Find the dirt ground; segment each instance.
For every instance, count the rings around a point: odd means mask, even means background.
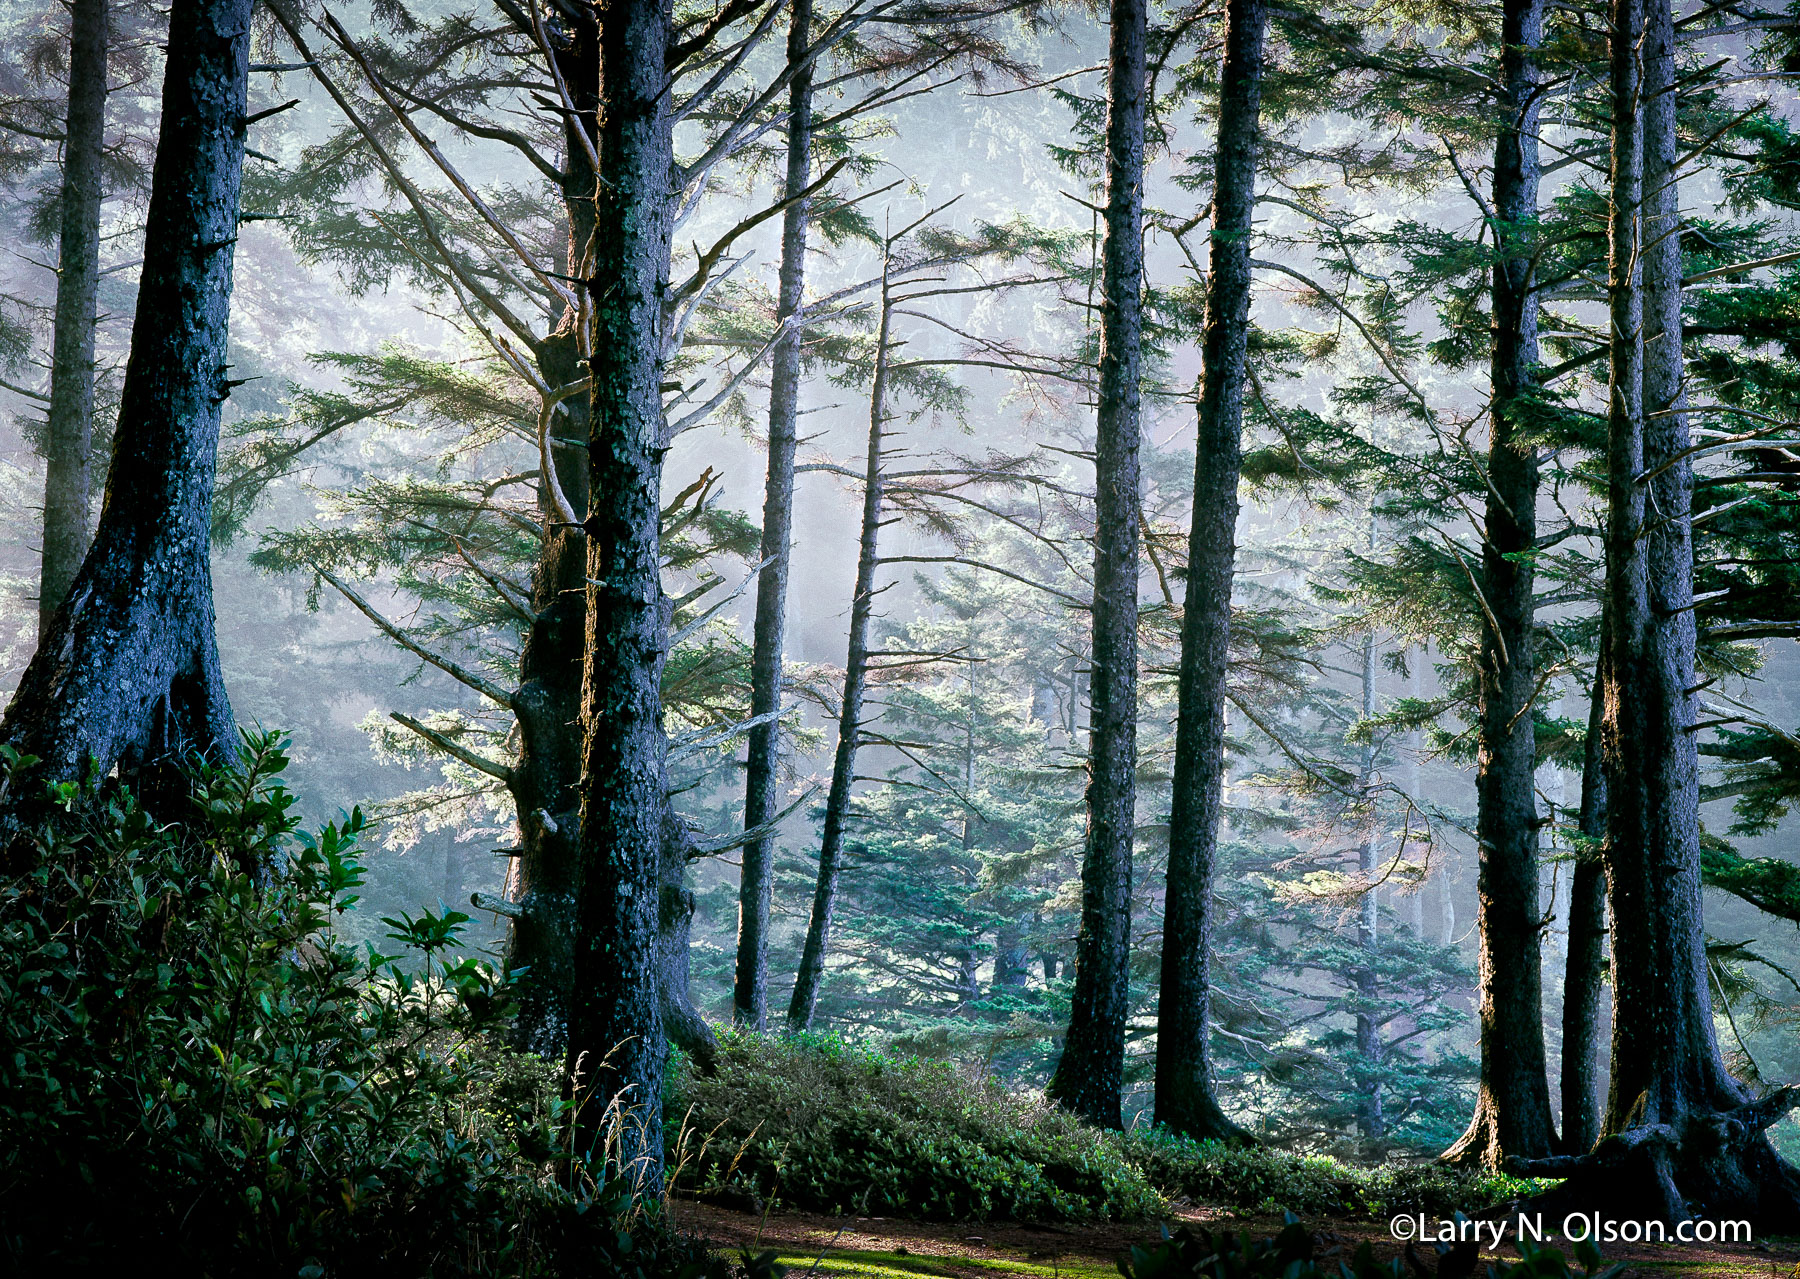
[[[995,1279],[1000,1276],[1040,1279],[1112,1279],[1132,1246],[1157,1243],[1163,1229],[1189,1223],[1268,1236],[1282,1225],[1276,1218],[1237,1216],[1200,1207],[1182,1207],[1166,1222],[1037,1225],[1016,1222],[932,1223],[883,1218],[839,1217],[785,1211],[758,1214],[689,1201],[672,1205],[678,1226],[730,1250],[774,1251],[793,1279],[907,1279],[931,1275],[944,1279]],[[1740,1247],[1689,1245],[1614,1246],[1606,1259],[1631,1263],[1627,1275],[1677,1274],[1695,1279],[1800,1279],[1800,1240],[1782,1239]],[[1402,1248],[1379,1222],[1326,1220],[1306,1223],[1321,1234],[1321,1246],[1349,1251],[1368,1238],[1382,1257],[1401,1255]],[[1517,1255],[1508,1247],[1499,1255],[1483,1251],[1479,1276],[1493,1260],[1515,1260]]]

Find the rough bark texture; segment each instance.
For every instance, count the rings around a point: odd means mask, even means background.
[[[534,570],[532,613],[521,650],[519,684],[513,709],[520,729],[519,754],[508,783],[519,825],[519,854],[508,889],[517,914],[511,921],[503,960],[509,972],[525,971],[511,1037],[516,1047],[554,1058],[566,1050],[574,963],[581,760],[580,703],[584,655],[586,540],[584,530],[563,527],[547,482],[539,487],[539,509],[546,529]],[[579,133],[594,137],[600,78],[597,22],[566,20],[547,31],[557,66],[579,115],[565,117],[562,201],[568,224],[567,273],[578,274],[593,242],[595,173]],[[541,378],[552,389],[569,385],[584,375],[578,317],[571,312],[533,351]],[[589,487],[586,460],[573,450],[552,448],[551,457],[561,488],[575,513],[587,512]],[[589,431],[588,405],[573,396],[562,403],[567,422],[551,434],[580,439]]]
[[[601,118],[595,228],[588,289],[594,314],[589,460],[591,506],[587,527],[587,640],[582,696],[583,743],[576,943],[568,1060],[586,1100],[578,1121],[584,1150],[596,1158],[601,1147],[647,1199],[662,1193],[661,1083],[667,1050],[659,994],[657,945],[667,761],[660,686],[666,648],[666,612],[660,584],[660,484],[665,441],[661,403],[663,311],[670,267],[672,142],[667,63],[672,18],[665,0],[623,0],[600,11]]]
[[[1589,844],[1579,850],[1572,877],[1569,904],[1568,939],[1564,991],[1561,1074],[1562,1150],[1575,1155],[1590,1150],[1600,1135],[1599,1053],[1605,958],[1605,869]],[[1584,840],[1597,844],[1604,836],[1606,824],[1606,791],[1602,744],[1603,720],[1602,680],[1597,676],[1591,706],[1583,768],[1579,831]]]
[[[48,634],[53,616],[67,594],[87,550],[94,395],[94,357],[107,76],[108,0],[76,0],[72,3],[68,106],[63,149],[59,266],[54,318],[50,398],[44,442],[46,469],[38,631],[40,641]]]
[[[244,144],[251,0],[177,0],[172,13],[160,133],[147,221],[145,258],[114,454],[95,542],[27,670],[0,726],[0,740],[44,763],[0,802],[17,813],[41,793],[39,779],[78,779],[93,758],[102,774],[116,765],[156,802],[185,793],[185,784],[167,766],[195,751],[217,757],[230,749],[234,723],[219,673],[208,549],[220,412],[229,391],[226,343]]]
[[[794,474],[801,372],[801,327],[796,324],[779,337],[771,355],[767,470],[760,556],[769,562],[758,579],[752,655],[752,716],[775,715],[780,709],[785,642],[786,597],[791,561]],[[807,58],[813,0],[792,0],[787,52],[790,65],[801,65],[790,85],[784,198],[794,201],[784,212],[777,317],[785,324],[803,304],[810,202],[800,197],[810,183],[812,148],[812,70]],[[767,1023],[767,957],[775,836],[771,833],[746,843],[742,853],[733,1015],[738,1022],[762,1031]],[[780,724],[773,719],[752,729],[747,743],[745,829],[767,826],[776,818]]]
[[[1538,360],[1538,298],[1532,259],[1539,190],[1537,48],[1541,40],[1543,0],[1504,0],[1500,102],[1504,125],[1496,145],[1492,201],[1498,247],[1492,274],[1493,324],[1490,433],[1481,586],[1485,607],[1479,663],[1480,699],[1477,784],[1480,1088],[1469,1130],[1443,1155],[1446,1161],[1497,1165],[1509,1155],[1533,1158],[1551,1154],[1555,1141],[1542,1022],[1538,830],[1535,790],[1536,746],[1531,705],[1536,689],[1533,551],[1539,468],[1529,420]]]
[[[874,576],[879,563],[879,537],[884,496],[883,454],[887,420],[887,376],[892,308],[887,276],[884,268],[874,374],[872,384],[863,509],[834,766],[823,824],[816,881],[808,928],[787,1015],[788,1029],[798,1031],[811,1028],[822,978],[841,869],[842,850],[860,734],[868,660],[868,629],[874,601]]]
[[[508,971],[523,974],[512,1036],[515,1047],[554,1058],[566,1049],[574,959],[581,757],[580,709],[585,617],[586,538],[580,529],[557,528],[546,485],[541,505],[547,528],[535,570],[531,620],[522,647],[514,712],[520,731],[519,754],[508,783],[519,825],[519,854],[508,889],[515,910],[503,957]],[[563,386],[580,374],[573,334],[564,330],[538,346],[538,364],[550,386]],[[577,512],[586,509],[587,475],[566,453],[554,458],[566,496]],[[579,407],[576,426],[585,426],[586,406]]]
[[[1156,1070],[1155,1115],[1158,1122],[1197,1137],[1242,1138],[1242,1132],[1225,1117],[1214,1096],[1209,1053],[1211,889],[1222,812],[1226,683],[1228,670],[1251,272],[1249,243],[1258,168],[1259,117],[1267,17],[1267,0],[1231,0],[1227,7],[1227,45],[1222,77],[1192,522],[1182,636]]]
[[[1121,1127],[1120,1094],[1129,993],[1130,903],[1135,816],[1140,478],[1139,471],[1143,240],[1143,189],[1147,7],[1143,0],[1112,0],[1110,15],[1105,219],[1096,449],[1096,512],[1086,841],[1081,880],[1081,910],[1070,1020],[1061,1055],[1046,1091],[1050,1099],[1104,1127]]]
[[[1774,1154],[1765,1127],[1794,1103],[1789,1089],[1753,1102],[1725,1069],[1715,1038],[1702,923],[1695,726],[1690,467],[1679,458],[1689,439],[1681,385],[1681,333],[1673,26],[1666,0],[1615,0],[1613,5],[1612,106],[1611,339],[1607,539],[1608,621],[1604,716],[1608,811],[1605,856],[1613,931],[1613,1062],[1604,1136],[1589,1156],[1539,1162],[1573,1174],[1556,1194],[1567,1201],[1609,1207],[1637,1219],[1744,1218],[1760,1233],[1800,1227],[1800,1177]]]

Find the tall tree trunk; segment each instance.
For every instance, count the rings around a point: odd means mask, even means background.
[[[67,594],[87,550],[94,395],[94,359],[107,75],[108,0],[74,0],[71,9],[68,104],[63,152],[59,270],[55,304],[50,395],[45,442],[46,473],[38,632],[40,641],[48,634],[53,616]]]
[[[1217,1104],[1211,1073],[1209,1044],[1212,884],[1220,828],[1225,767],[1224,730],[1250,294],[1250,240],[1258,168],[1260,100],[1267,19],[1267,0],[1229,0],[1220,106],[1189,565],[1184,605],[1156,1064],[1155,1115],[1158,1122],[1199,1138],[1245,1139]]]
[[[798,429],[802,326],[795,324],[779,336],[771,355],[767,470],[760,556],[768,562],[758,580],[752,654],[752,716],[776,716],[780,710],[785,642],[786,594],[790,574],[795,460]],[[794,201],[784,211],[777,319],[788,324],[803,305],[810,202],[800,196],[810,184],[812,149],[812,64],[807,59],[813,0],[791,0],[787,55],[790,64],[799,66],[790,84],[784,198]],[[767,1022],[767,958],[775,837],[771,832],[747,843],[742,850],[736,969],[734,985],[734,1018],[740,1023],[763,1031]],[[745,829],[767,827],[776,818],[780,724],[773,718],[752,728],[747,744]]]
[[[532,612],[520,654],[520,682],[513,705],[520,732],[519,754],[508,781],[519,829],[519,858],[511,891],[514,914],[503,957],[508,972],[524,972],[511,1037],[516,1048],[555,1058],[566,1049],[573,978],[579,853],[581,752],[580,716],[585,620],[586,536],[580,528],[562,528],[545,484],[540,503],[546,528],[534,572]],[[567,326],[538,345],[537,363],[549,386],[563,386],[583,373],[573,330]],[[551,451],[567,499],[577,512],[587,509],[587,471],[564,451]],[[587,405],[569,404],[574,427],[587,425]]]
[[[1604,1136],[1589,1155],[1518,1163],[1520,1170],[1568,1175],[1556,1197],[1638,1219],[1686,1220],[1693,1214],[1749,1220],[1760,1234],[1800,1228],[1800,1175],[1773,1152],[1765,1128],[1795,1104],[1791,1088],[1752,1101],[1726,1070],[1715,1039],[1702,917],[1694,685],[1695,625],[1692,608],[1691,468],[1684,455],[1689,439],[1683,391],[1674,32],[1668,0],[1614,0],[1612,8],[1612,206],[1609,233],[1612,360],[1608,423],[1607,616],[1610,632],[1603,683],[1608,832],[1604,849],[1613,932],[1614,1041]]]
[[[1406,752],[1406,784],[1408,797],[1416,807],[1422,798],[1422,773],[1420,760],[1423,749],[1423,735],[1421,729],[1415,728],[1408,733]],[[1422,941],[1426,938],[1424,907],[1425,889],[1430,876],[1421,877],[1407,896],[1409,929],[1417,940]],[[1428,657],[1428,647],[1422,645],[1416,657],[1408,662],[1408,696],[1415,701],[1420,700],[1422,693],[1422,668]],[[1435,868],[1437,857],[1430,857],[1427,864],[1428,870]]]
[[[1602,743],[1603,727],[1602,677],[1597,669],[1591,704],[1582,775],[1578,830],[1582,840],[1577,849],[1570,894],[1562,1028],[1561,1094],[1563,1150],[1571,1154],[1590,1150],[1600,1134],[1599,1058],[1600,1050],[1600,1017],[1604,974],[1605,900],[1604,868],[1593,848],[1605,835],[1607,802]],[[1603,652],[1607,639],[1603,622],[1601,644]]]
[[[1611,630],[1607,674],[1606,723],[1608,827],[1606,853],[1613,928],[1613,1057],[1606,1123],[1609,1135],[1667,1124],[1676,1143],[1649,1146],[1643,1213],[1684,1218],[1689,1200],[1751,1218],[1761,1231],[1800,1225],[1800,1179],[1776,1157],[1717,1051],[1708,981],[1700,877],[1691,511],[1693,485],[1683,375],[1678,165],[1683,154],[1676,127],[1675,38],[1668,0],[1616,0],[1618,9],[1642,9],[1640,142],[1618,146],[1629,117],[1631,47],[1623,41],[1614,54],[1615,144],[1626,159],[1615,162],[1615,219],[1632,224],[1612,230],[1615,373],[1609,432],[1608,580]],[[1622,392],[1634,350],[1641,353],[1641,393],[1635,404]],[[1641,302],[1622,266],[1631,248],[1641,260]],[[1636,342],[1617,340],[1634,317],[1639,324]],[[1721,1112],[1736,1112],[1737,1124],[1720,1125]]]
[[[1368,828],[1359,851],[1359,872],[1368,886],[1358,905],[1357,946],[1364,959],[1354,976],[1361,1009],[1355,1017],[1355,1036],[1358,1056],[1365,1074],[1360,1118],[1368,1156],[1377,1160],[1385,1158],[1386,1119],[1379,1075],[1384,1049],[1376,1003],[1379,993],[1377,962],[1380,941],[1379,924],[1379,890],[1374,885],[1379,867],[1379,829],[1376,812],[1370,811]],[[1362,717],[1366,721],[1374,717],[1375,705],[1377,644],[1372,634],[1365,638],[1362,655]],[[1374,784],[1375,750],[1373,740],[1364,747],[1361,772],[1365,790]],[[1371,520],[1370,550],[1376,541]]]
[[[845,825],[848,818],[861,725],[868,660],[868,633],[874,598],[874,576],[879,563],[878,543],[884,497],[883,451],[886,434],[890,324],[892,311],[887,266],[884,262],[875,364],[872,381],[863,509],[834,766],[823,825],[815,889],[806,936],[787,1015],[788,1029],[798,1032],[812,1028],[838,890]]]
[[[1129,994],[1130,902],[1135,819],[1140,472],[1139,467],[1143,244],[1143,191],[1147,17],[1146,0],[1111,0],[1105,210],[1096,453],[1096,511],[1086,843],[1082,870],[1081,909],[1070,1023],[1047,1096],[1102,1127],[1121,1127],[1120,1095]]]
[[[508,783],[519,828],[520,850],[512,892],[513,915],[503,956],[508,972],[524,972],[511,1037],[515,1047],[554,1059],[566,1051],[574,970],[581,762],[580,708],[584,658],[587,539],[584,529],[564,527],[546,475],[539,485],[539,507],[545,530],[534,571],[532,613],[520,654],[520,682],[513,707],[520,731],[519,754]],[[594,242],[596,178],[587,148],[594,143],[600,84],[597,22],[568,20],[547,31],[556,65],[578,113],[564,117],[563,205],[568,224],[567,274],[581,276]],[[545,385],[556,390],[587,375],[584,352],[592,338],[580,332],[581,319],[570,308],[554,332],[535,345],[534,356]],[[585,514],[589,508],[588,470],[580,453],[551,446],[547,458],[574,513]],[[589,433],[589,406],[573,396],[561,405],[570,423],[548,435],[581,438]]]
[[[84,776],[91,758],[103,775],[116,764],[161,802],[185,793],[185,783],[167,767],[195,751],[215,758],[230,751],[234,724],[218,668],[209,557],[210,519],[221,410],[228,393],[227,328],[244,146],[251,0],[176,0],[171,15],[160,134],[146,228],[145,257],[114,453],[96,539],[0,722],[0,742],[44,761],[17,794],[0,791],[0,804],[17,812],[42,792],[40,779],[71,780]]]
[[[1479,667],[1480,711],[1477,791],[1480,1083],[1475,1112],[1468,1130],[1443,1156],[1445,1160],[1497,1166],[1508,1154],[1531,1158],[1550,1155],[1556,1138],[1550,1102],[1541,1008],[1541,933],[1535,736],[1531,703],[1536,691],[1533,549],[1539,468],[1529,426],[1538,359],[1538,296],[1532,257],[1539,188],[1539,75],[1535,60],[1542,33],[1543,0],[1504,0],[1500,109],[1505,122],[1496,145],[1492,196],[1497,247],[1492,276],[1493,319],[1492,400],[1481,592],[1485,603]]]
[[[596,218],[588,288],[594,317],[589,445],[590,507],[587,528],[586,649],[582,695],[583,744],[576,947],[567,1063],[587,1096],[579,1120],[584,1153],[594,1158],[612,1136],[611,1151],[641,1197],[654,1200],[663,1193],[661,1087],[667,1049],[659,993],[658,936],[663,830],[666,813],[666,748],[660,689],[667,644],[667,611],[660,583],[660,484],[666,441],[660,389],[672,222],[672,128],[667,65],[672,20],[667,0],[623,0],[599,12],[600,81],[606,109],[600,119]]]

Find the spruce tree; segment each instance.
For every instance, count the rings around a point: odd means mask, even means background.
[[[1208,1050],[1213,879],[1226,763],[1223,721],[1231,626],[1252,271],[1250,238],[1259,169],[1260,110],[1268,7],[1260,0],[1239,0],[1227,6],[1224,67],[1221,73],[1219,119],[1194,487],[1181,638],[1179,693],[1157,1043],[1156,1121],[1194,1137],[1238,1139],[1242,1134],[1215,1101]]]
[[[249,0],[182,0],[172,11],[160,137],[146,235],[146,259],[121,407],[121,422],[96,539],[4,716],[0,739],[15,757],[35,757],[37,769],[13,775],[0,799],[9,818],[29,817],[41,801],[43,781],[68,785],[117,766],[155,802],[168,806],[187,788],[175,768],[196,754],[220,760],[230,748],[234,724],[219,672],[207,551],[220,412],[230,389],[226,337],[246,132],[250,26]]]
[[[1100,338],[1096,449],[1092,672],[1090,682],[1088,829],[1082,876],[1082,907],[1069,1029],[1046,1095],[1100,1126],[1121,1127],[1119,1097],[1129,996],[1132,865],[1136,831],[1139,539],[1141,516],[1139,477],[1143,238],[1144,129],[1147,104],[1148,0],[1113,0],[1110,10],[1106,129],[1106,207],[1100,290]]]

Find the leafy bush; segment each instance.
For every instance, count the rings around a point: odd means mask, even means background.
[[[558,1152],[565,1117],[553,1066],[488,1046],[479,1031],[505,1008],[506,990],[489,969],[457,952],[461,913],[386,919],[397,954],[358,953],[340,941],[335,923],[357,901],[359,813],[310,837],[298,831],[279,737],[248,734],[235,768],[199,772],[192,819],[161,826],[122,789],[56,788],[57,820],[32,838],[31,865],[0,886],[0,1271],[61,1274],[75,1268],[296,1275],[658,1275],[724,1273],[723,1264],[631,1212],[624,1186],[589,1184]],[[29,784],[29,760],[5,759],[8,785]]]
[[[1132,1247],[1129,1261],[1118,1266],[1125,1279],[1400,1279],[1407,1273],[1399,1258],[1378,1261],[1369,1242],[1360,1243],[1348,1259],[1341,1258],[1339,1248],[1318,1249],[1319,1239],[1289,1214],[1283,1229],[1273,1238],[1254,1240],[1247,1233],[1215,1235],[1204,1228],[1182,1228],[1154,1248]],[[1519,1263],[1500,1263],[1487,1267],[1488,1279],[1612,1279],[1624,1269],[1623,1264],[1606,1268],[1592,1242],[1576,1245],[1576,1255],[1584,1270],[1575,1271],[1560,1250],[1521,1239]],[[1469,1275],[1476,1259],[1470,1244],[1461,1249],[1439,1248],[1438,1276]],[[1419,1274],[1430,1276],[1422,1258],[1415,1261]]]
[[[730,1188],[805,1209],[954,1220],[999,1217],[1026,1219],[1141,1218],[1159,1211],[1162,1199],[1120,1150],[1119,1141],[1055,1109],[967,1078],[949,1064],[892,1058],[827,1037],[776,1038],[731,1031],[721,1035],[716,1073],[682,1078],[665,1109],[678,1190],[705,1191]]]
[[[1151,1183],[1165,1194],[1213,1205],[1256,1211],[1287,1211],[1309,1215],[1386,1217],[1401,1211],[1447,1216],[1456,1211],[1475,1211],[1534,1193],[1545,1183],[1524,1181],[1497,1173],[1448,1168],[1436,1165],[1392,1164],[1363,1169],[1329,1157],[1197,1141],[1156,1130],[1125,1137],[1125,1149]]]

